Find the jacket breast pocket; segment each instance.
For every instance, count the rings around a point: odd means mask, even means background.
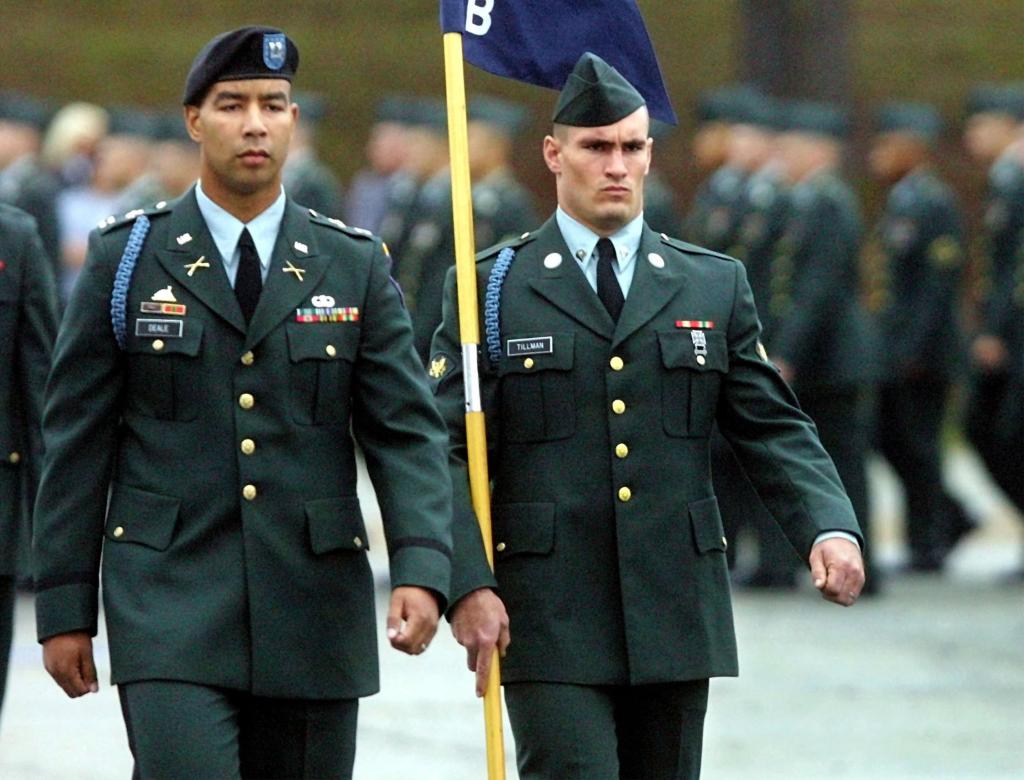
[[[505,352],[499,364],[502,437],[509,442],[518,443],[551,441],[571,437],[575,430],[575,412],[573,378],[574,350],[574,333],[563,333],[534,337],[527,335],[509,336],[505,343]]]
[[[175,320],[167,320],[168,335],[164,337],[144,337],[136,335],[139,326],[130,322],[131,331],[128,336],[126,347],[128,359],[126,408],[140,415],[168,421],[190,421],[196,419],[205,395],[205,378],[200,363],[200,356],[203,337],[203,322],[199,320]]]
[[[663,368],[661,375],[662,415],[664,432],[673,437],[695,438],[708,437],[714,419],[722,378],[729,367],[727,338],[723,332],[709,330],[703,331],[705,344],[699,347],[690,330],[678,330],[657,333]]]
[[[349,391],[352,368],[358,350],[359,326],[352,323],[293,323],[287,323],[290,384],[290,400],[293,420],[302,425],[335,425],[347,423],[349,412]]]

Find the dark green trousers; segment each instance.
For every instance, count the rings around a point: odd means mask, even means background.
[[[588,686],[553,683],[506,683],[505,698],[515,740],[520,780],[694,780],[700,776],[703,728],[708,696],[708,680],[637,686]]]
[[[13,577],[0,576],[0,711],[2,711],[13,633],[14,612],[16,589]]]
[[[119,693],[131,751],[135,761],[134,780],[223,780],[295,778],[305,780],[350,780],[354,761],[358,700],[291,700],[262,698],[246,693],[180,682],[157,680],[119,685]]]

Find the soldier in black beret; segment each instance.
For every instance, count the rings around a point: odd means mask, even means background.
[[[906,532],[913,570],[928,571],[939,569],[954,541],[972,526],[942,486],[940,459],[941,430],[950,386],[962,363],[962,346],[957,306],[965,256],[962,215],[956,196],[935,170],[932,158],[941,133],[942,121],[933,107],[915,103],[889,103],[879,110],[869,159],[871,171],[889,189],[882,215],[867,243],[865,256],[872,283],[868,303],[879,327],[881,372],[874,437],[879,450],[898,474],[906,493]]]
[[[112,217],[91,234],[88,258],[59,334],[44,408],[45,464],[36,512],[37,625],[47,670],[71,698],[98,691],[91,637],[96,634],[101,571],[111,665],[139,778],[350,778],[353,767],[358,699],[379,689],[373,579],[367,560],[367,536],[356,492],[355,438],[363,449],[382,508],[393,588],[386,630],[393,647],[413,655],[426,650],[449,588],[451,492],[444,451],[446,433],[413,348],[411,324],[389,270],[388,250],[377,237],[294,203],[282,187],[281,177],[297,115],[290,84],[299,60],[294,43],[280,30],[249,26],[214,38],[193,62],[184,95],[186,127],[201,149],[201,180],[181,198]]]
[[[479,326],[485,342],[478,363],[491,455],[495,574],[488,567],[468,496],[463,387],[454,272],[447,277],[443,322],[433,341],[431,369],[436,395],[449,427],[456,521],[451,620],[456,639],[466,647],[481,691],[495,646],[505,650],[502,675],[522,779],[698,778],[709,677],[736,675],[737,665],[725,555],[727,543],[708,471],[708,437],[714,420],[736,449],[750,477],[814,574],[815,583],[828,599],[850,606],[863,586],[858,526],[833,466],[792,394],[762,351],[756,310],[740,262],[653,231],[644,223],[643,183],[652,158],[645,99],[613,67],[589,52],[580,59],[560,94],[543,159],[555,177],[559,209],[541,228],[481,252],[477,265],[478,294],[487,301]]]

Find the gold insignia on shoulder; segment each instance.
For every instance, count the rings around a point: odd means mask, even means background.
[[[948,268],[953,267],[959,264],[962,252],[959,242],[953,236],[945,235],[937,238],[930,243],[928,250],[928,256],[932,263],[940,268]]]
[[[759,339],[756,344],[756,349],[757,353],[762,360],[767,363],[770,362],[767,352],[762,342]]]
[[[429,371],[429,376],[434,379],[442,379],[447,372],[448,368],[447,358],[443,355],[431,360]]]

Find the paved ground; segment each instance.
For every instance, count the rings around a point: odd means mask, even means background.
[[[714,680],[706,733],[705,772],[706,778],[871,778],[1022,778],[1024,767],[1024,586],[1007,584],[1003,574],[1015,566],[1021,545],[1020,525],[962,452],[947,465],[948,479],[985,526],[958,550],[945,576],[891,577],[884,598],[862,600],[852,611],[825,604],[809,588],[787,595],[736,594],[736,612],[743,676],[736,680]],[[481,780],[485,777],[481,714],[461,652],[444,629],[427,655],[412,660],[382,646],[384,692],[363,702],[356,776],[362,780]],[[31,600],[20,600],[12,672],[0,735],[0,778],[7,780],[103,780],[130,777],[130,764],[115,694],[106,686],[99,695],[70,703],[45,676],[32,635]],[[899,495],[884,469],[875,467],[872,476],[878,489],[875,513],[887,563],[896,565],[903,555],[898,527]],[[102,636],[99,641],[101,675],[109,673]],[[508,780],[517,777],[510,759]]]

